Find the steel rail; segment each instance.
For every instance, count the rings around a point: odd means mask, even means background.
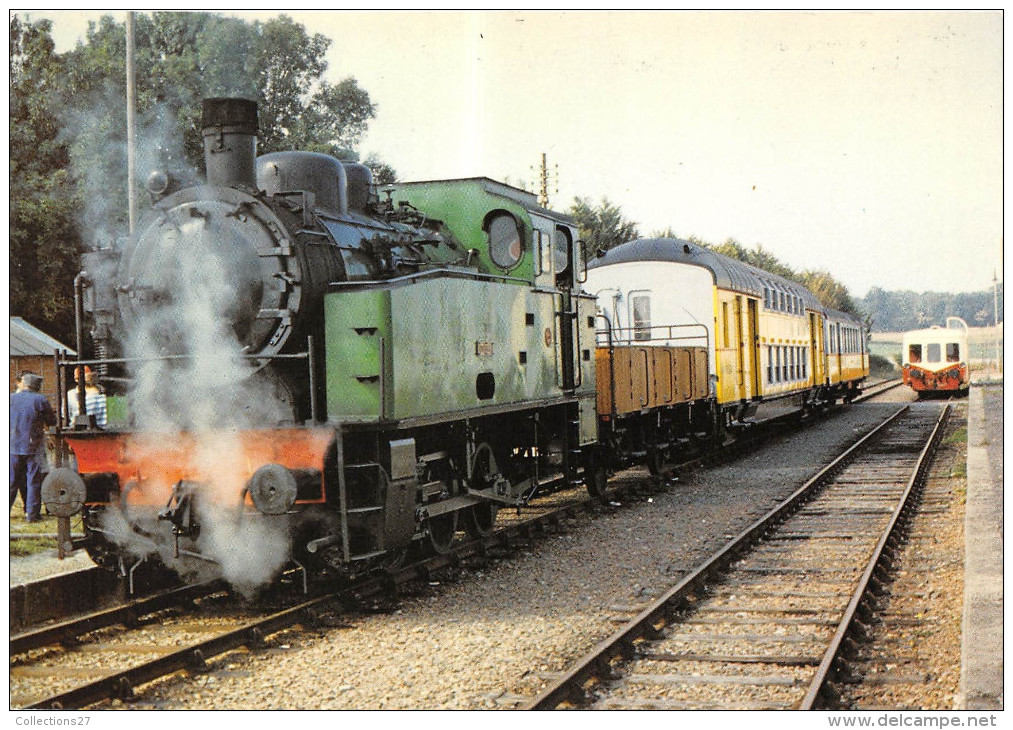
[[[103,628],[119,624],[130,625],[142,616],[172,607],[182,602],[199,598],[224,588],[224,583],[216,580],[210,582],[184,586],[160,592],[154,595],[130,601],[122,605],[91,612],[53,624],[31,629],[11,636],[9,642],[9,653],[13,655],[57,643]]]
[[[113,697],[126,697],[131,695],[134,687],[183,669],[201,669],[209,658],[243,646],[260,644],[265,636],[296,624],[308,617],[311,610],[335,599],[338,594],[327,594],[302,603],[296,606],[244,624],[240,627],[128,669],[110,674],[97,680],[65,692],[54,695],[29,705],[24,709],[66,709],[83,707]]]
[[[903,380],[899,378],[895,378],[879,382],[870,387],[876,390],[866,391],[860,396],[853,400],[854,403],[862,403],[903,385]]]
[[[564,703],[577,704],[583,699],[584,687],[596,679],[612,677],[611,664],[634,657],[634,641],[656,635],[669,621],[669,615],[685,606],[693,594],[747,550],[767,532],[803,505],[814,492],[853,460],[857,454],[899,417],[910,409],[907,404],[896,411],[780,503],[735,537],[710,558],[612,635],[597,645],[521,709],[532,710],[553,709]]]
[[[911,504],[911,495],[921,483],[928,469],[930,458],[937,446],[951,410],[951,405],[946,405],[939,417],[931,434],[919,456],[917,462],[884,532],[875,546],[832,640],[819,665],[805,697],[800,704],[799,709],[813,709],[827,686],[828,681],[845,639],[855,626],[855,619],[860,605],[867,596],[872,578],[880,564],[888,543],[894,535],[902,515]]]
[[[114,673],[83,686],[41,700],[28,707],[33,708],[58,707],[66,709],[83,706],[112,697],[131,694],[132,688],[178,670],[199,665],[208,658],[250,643],[259,643],[266,635],[298,623],[307,612],[330,602],[357,601],[383,594],[413,580],[426,580],[434,571],[458,565],[463,558],[485,555],[493,547],[509,548],[513,541],[532,538],[536,531],[547,526],[559,527],[561,519],[597,509],[599,504],[595,499],[585,498],[551,508],[546,512],[514,524],[505,525],[487,536],[459,543],[447,554],[435,555],[418,562],[322,595],[294,607],[248,623],[239,628],[129,669]],[[168,607],[184,599],[185,591],[198,586],[186,586],[154,599],[165,603],[148,603],[149,599],[91,614],[56,625],[25,632],[12,638],[10,653],[14,654],[119,623],[128,623],[138,616]],[[842,459],[904,411],[906,406],[846,452]],[[609,489],[608,494],[613,497],[637,486],[631,486],[619,489]],[[832,469],[828,467],[812,479],[826,478]],[[700,463],[699,458],[680,466]]]
[[[179,670],[200,668],[210,658],[243,646],[260,644],[266,636],[299,623],[316,609],[332,603],[348,603],[383,594],[400,585],[418,579],[427,580],[434,571],[458,565],[463,558],[486,554],[491,547],[507,547],[519,538],[531,538],[538,528],[561,525],[561,519],[596,509],[596,501],[586,498],[580,501],[558,506],[545,513],[499,529],[487,536],[458,543],[448,554],[436,555],[382,575],[375,575],[349,586],[323,594],[298,605],[246,623],[239,627],[127,669],[115,672],[84,685],[50,696],[28,705],[24,709],[67,709],[83,707],[113,697],[128,697],[135,687]],[[82,623],[86,631],[122,622],[136,607],[129,605],[98,613],[93,626]],[[20,651],[25,651],[29,641],[33,634],[45,635],[47,644],[65,639],[74,632],[64,627],[48,627],[24,634]],[[170,607],[173,602],[170,591],[163,597]],[[12,643],[11,655],[16,653]],[[91,617],[81,617],[85,622]]]

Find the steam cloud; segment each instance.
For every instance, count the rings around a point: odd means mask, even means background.
[[[287,518],[243,514],[241,494],[249,473],[260,465],[245,462],[240,431],[274,425],[291,416],[290,409],[275,399],[271,388],[254,376],[232,324],[237,302],[247,301],[237,286],[251,277],[242,275],[243,257],[200,218],[176,222],[175,234],[164,235],[144,270],[145,283],[152,295],[151,305],[138,308],[123,346],[125,357],[141,359],[165,354],[182,355],[182,359],[145,360],[131,371],[130,402],[138,431],[128,445],[132,458],[149,459],[151,467],[139,489],[146,506],[129,505],[126,516],[115,507],[109,510],[102,526],[117,544],[139,560],[156,555],[184,577],[205,579],[216,569],[237,589],[248,595],[275,577],[291,555]],[[119,197],[108,193],[124,189],[125,140],[110,138],[105,149],[86,148],[86,141],[99,139],[106,106],[101,103],[93,114],[77,113],[68,126],[82,134],[74,143],[76,171],[88,191],[80,224],[95,247],[115,245],[125,218]],[[172,494],[173,480],[159,473],[159,465],[167,472],[185,466],[185,471],[199,475],[200,493],[196,505],[201,526],[194,548],[211,561],[176,555],[170,523],[155,517]],[[138,174],[166,166],[166,160],[183,160],[169,115],[156,111],[143,120],[138,131]],[[178,456],[184,463],[169,463],[159,450],[175,439],[189,443],[192,434],[194,446]]]

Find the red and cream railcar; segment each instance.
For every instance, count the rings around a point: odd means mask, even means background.
[[[960,317],[948,317],[946,328],[936,326],[926,329],[910,331],[904,334],[902,345],[902,370],[904,382],[918,393],[949,392],[966,393],[970,384],[968,338],[968,326]]]

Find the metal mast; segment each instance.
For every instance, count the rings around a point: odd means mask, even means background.
[[[134,31],[134,12],[127,12],[126,23],[126,87],[127,119],[128,211],[129,231],[131,238],[135,231],[137,206],[136,195],[136,144],[135,111]]]

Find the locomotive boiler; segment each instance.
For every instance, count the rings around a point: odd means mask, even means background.
[[[242,99],[207,99],[203,108],[205,180],[158,170],[148,179],[151,212],[139,233],[123,246],[86,253],[78,283],[81,314],[91,322],[97,357],[65,363],[66,370],[88,363],[107,389],[108,424],[100,429],[84,414],[62,429],[77,466],[55,469],[46,492],[51,513],[83,512],[89,552],[98,563],[123,569],[154,559],[185,573],[218,572],[240,587],[261,585],[287,565],[352,574],[399,562],[410,547],[444,552],[460,528],[481,536],[492,529],[498,507],[526,503],[557,474],[565,484],[580,480],[579,466],[595,458],[594,298],[580,293],[581,259],[573,220],[540,207],[532,194],[483,178],[397,185],[380,201],[366,167],[310,152],[277,152],[256,157],[256,103]]]

